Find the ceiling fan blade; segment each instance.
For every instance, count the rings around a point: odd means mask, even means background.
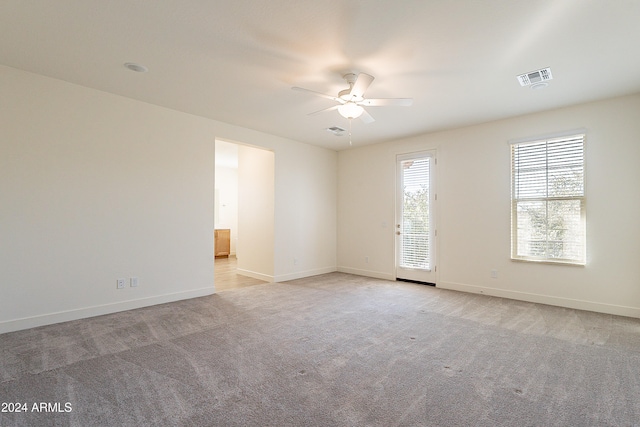
[[[360,118],[364,123],[371,123],[375,121],[375,119],[365,110],[364,109],[361,115]]]
[[[360,73],[357,78],[351,90],[350,94],[352,98],[360,98],[364,97],[365,92],[370,85],[374,79],[374,77],[365,73]]]
[[[293,90],[309,93],[314,95],[333,100],[337,102],[343,103],[344,101],[341,99],[337,97],[322,93],[307,89],[299,87],[292,87]]]
[[[357,103],[358,104],[364,106],[369,106],[373,107],[378,106],[411,106],[413,102],[413,98],[388,98],[386,99],[383,98],[379,99],[366,99],[362,101]]]
[[[320,110],[307,114],[310,115],[315,115],[321,113],[330,111],[338,109],[339,106],[340,108],[340,105],[334,105],[334,106]]]

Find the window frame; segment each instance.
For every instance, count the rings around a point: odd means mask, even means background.
[[[511,220],[511,260],[516,261],[553,264],[586,266],[587,254],[586,211],[586,145],[587,136],[585,130],[579,130],[565,133],[509,142],[511,190],[510,198]],[[545,143],[545,157],[548,161],[549,142],[566,141],[581,138],[582,148],[582,195],[551,196],[547,193],[544,197],[516,197],[516,178],[515,149],[522,146]],[[580,204],[580,222],[582,242],[580,258],[570,258],[550,257],[548,246],[550,241],[549,234],[545,235],[545,252],[544,256],[522,255],[518,254],[518,202],[527,201],[545,203],[545,217],[548,222],[549,217],[547,209],[549,202],[560,201],[578,200]],[[547,160],[545,167],[545,184],[548,190],[549,180],[549,169]]]

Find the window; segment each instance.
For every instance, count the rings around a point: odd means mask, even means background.
[[[585,223],[584,134],[566,137],[511,144],[512,195],[512,259],[521,260],[567,263],[584,265],[586,256]]]

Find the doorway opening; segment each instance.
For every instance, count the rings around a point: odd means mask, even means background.
[[[229,289],[255,285],[273,281],[274,203],[274,152],[240,143],[216,139],[215,144],[214,244],[214,284],[216,292]]]

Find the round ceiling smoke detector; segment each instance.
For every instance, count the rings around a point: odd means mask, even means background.
[[[128,62],[124,64],[125,67],[130,70],[136,72],[143,73],[148,71],[148,68],[140,64],[135,63],[131,62]]]

